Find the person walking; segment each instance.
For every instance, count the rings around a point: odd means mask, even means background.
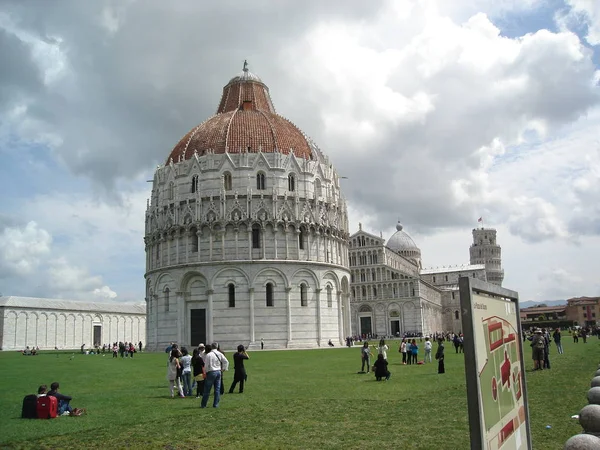
[[[557,350],[559,354],[563,354],[563,349],[561,341],[561,332],[560,328],[556,328],[553,333],[553,339],[555,343]]]
[[[366,373],[369,373],[370,369],[370,362],[371,350],[370,352],[368,341],[365,341],[362,348],[361,349],[361,362],[362,360],[361,372],[364,373],[365,371],[365,364],[366,366]]]
[[[204,358],[206,374],[205,384],[201,404],[201,408],[206,408],[211,390],[214,385],[214,392],[213,407],[218,409],[221,395],[220,388],[223,371],[227,371],[229,366],[229,362],[222,353],[217,350],[218,346],[215,342],[209,346],[206,347],[206,352]]]
[[[438,341],[438,347],[436,353],[435,358],[438,362],[438,374],[444,374],[445,372],[444,357],[444,343],[443,339],[440,338]]]
[[[544,337],[541,329],[536,329],[533,336],[531,337],[532,357],[534,364],[534,370],[543,370],[544,366],[544,361],[545,357],[544,355],[545,351],[544,350],[546,345]]]
[[[244,384],[247,378],[247,376],[244,365],[244,361],[249,359],[249,357],[245,350],[244,345],[238,345],[237,352],[233,355],[234,365],[234,379],[229,391],[230,394],[234,392],[235,387],[239,381],[239,393],[243,393],[244,389]]]
[[[170,394],[171,398],[174,398],[174,388],[176,384],[176,386],[180,397],[184,398],[184,394],[180,379],[178,376],[178,371],[180,367],[179,356],[179,351],[177,348],[173,348],[171,351],[167,367],[167,380],[169,381],[170,389]]]

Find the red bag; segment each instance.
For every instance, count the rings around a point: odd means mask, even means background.
[[[52,396],[40,396],[37,400],[37,418],[42,419],[56,418],[58,410],[58,402],[56,397]]]

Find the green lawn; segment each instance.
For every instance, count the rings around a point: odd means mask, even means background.
[[[0,352],[0,403],[3,413],[0,419],[0,448],[70,448],[197,448],[205,446],[224,448],[317,448],[321,449],[382,448],[407,449],[469,449],[469,438],[463,355],[457,355],[447,344],[446,375],[437,375],[436,363],[419,366],[402,366],[394,343],[389,354],[391,381],[376,383],[372,375],[360,374],[360,352],[359,347],[312,350],[252,352],[247,363],[248,381],[244,394],[225,394],[218,409],[200,409],[197,398],[170,399],[166,379],[166,354],[138,353],[133,360],[90,355],[43,353],[34,357],[25,357],[15,352]],[[587,404],[586,395],[599,361],[600,340],[593,338],[586,345],[565,340],[565,355],[557,355],[552,348],[552,371],[527,372],[534,449],[561,449],[568,438],[582,430],[576,420],[569,418]],[[74,397],[73,406],[87,408],[87,416],[40,420],[19,419],[23,395],[35,392],[39,384],[61,382],[61,391]],[[225,383],[228,390],[233,373],[227,373]],[[525,362],[531,367],[528,351]]]

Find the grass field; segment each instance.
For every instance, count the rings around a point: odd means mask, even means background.
[[[25,357],[15,352],[0,352],[0,402],[2,409],[0,420],[0,447],[9,449],[112,448],[143,448],[190,449],[208,446],[212,448],[275,448],[366,449],[372,448],[464,450],[470,447],[463,357],[447,346],[446,375],[437,375],[436,363],[419,366],[402,366],[395,342],[389,354],[391,381],[377,383],[371,374],[356,374],[360,367],[360,350],[344,348],[313,350],[251,352],[247,363],[248,379],[244,394],[224,394],[219,409],[200,409],[196,398],[170,399],[166,379],[166,354],[138,353],[133,360],[91,355],[44,353],[34,357]],[[579,424],[570,417],[587,404],[586,395],[599,360],[600,341],[594,338],[585,343],[574,344],[565,338],[565,355],[559,355],[551,348],[552,370],[527,373],[533,447],[542,450],[561,449],[568,438],[581,431]],[[48,384],[54,381],[61,382],[61,391],[74,397],[73,406],[87,408],[87,416],[39,420],[20,419],[22,398],[43,383]],[[227,372],[225,379],[227,391],[233,375]],[[531,366],[528,351],[525,362]]]

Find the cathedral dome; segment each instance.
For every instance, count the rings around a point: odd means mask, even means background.
[[[243,71],[231,79],[224,88],[216,114],[187,133],[172,150],[166,162],[168,165],[172,159],[174,163],[189,159],[196,153],[200,156],[208,152],[219,154],[248,152],[279,153],[287,154],[293,152],[296,157],[307,159],[318,159],[315,148],[300,129],[287,119],[277,114],[271,100],[268,88],[259,77],[248,71],[246,62]]]
[[[419,249],[413,240],[403,229],[402,223],[398,222],[396,226],[397,231],[391,236],[386,245],[387,247],[396,252],[399,252],[411,250],[416,250],[420,251]]]

